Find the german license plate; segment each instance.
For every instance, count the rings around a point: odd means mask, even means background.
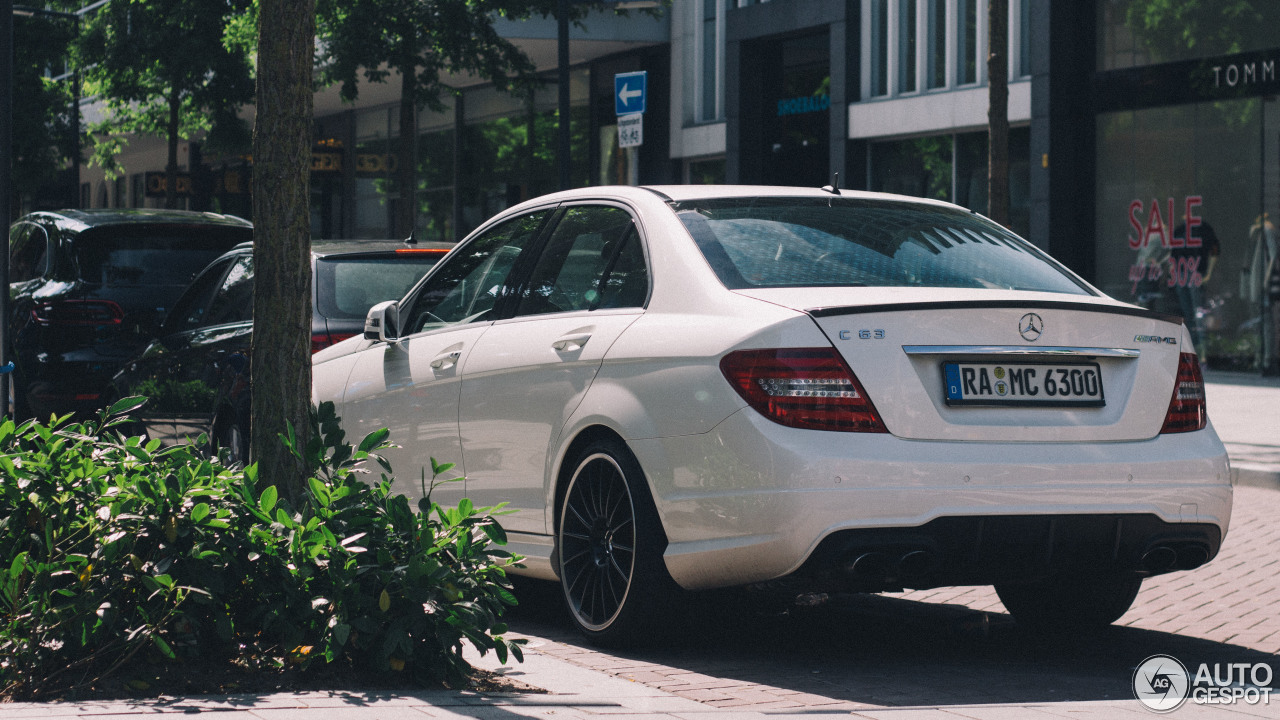
[[[1017,363],[950,362],[942,364],[947,405],[1025,406],[1058,407],[1101,407],[1105,405],[1102,377],[1097,363]]]

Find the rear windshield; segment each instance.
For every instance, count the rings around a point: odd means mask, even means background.
[[[251,231],[231,229],[213,231],[202,229],[159,230],[148,228],[110,228],[80,234],[75,241],[75,252],[81,279],[87,282],[112,287],[166,287],[180,290],[186,287],[205,266],[238,243],[251,239]]]
[[[337,256],[318,260],[316,272],[318,310],[323,317],[341,319],[363,319],[372,305],[387,300],[399,300],[443,255],[406,253],[401,255],[355,256]]]
[[[966,211],[929,205],[834,197],[828,198],[740,198],[674,202],[674,209],[720,280],[730,289],[839,286],[973,288],[1024,290],[1086,295],[1091,293],[1043,252],[999,226]]]

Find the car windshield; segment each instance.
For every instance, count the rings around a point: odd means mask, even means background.
[[[398,255],[361,256],[357,255],[325,257],[317,261],[316,275],[318,308],[321,315],[329,318],[348,319],[364,319],[370,307],[378,302],[399,299],[441,258],[442,254],[407,253]]]
[[[1012,289],[1085,295],[1092,293],[1045,253],[999,226],[967,211],[939,206],[856,198],[783,198],[755,197],[674,202],[672,206],[720,280],[730,289],[843,286]]]

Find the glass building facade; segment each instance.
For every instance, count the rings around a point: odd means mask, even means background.
[[[1270,29],[1280,24],[1280,2],[1205,0],[1174,12],[1167,3],[1150,0],[1098,0],[1097,5],[1097,113],[1095,119],[1095,284],[1115,297],[1184,318],[1202,360],[1214,369],[1280,370],[1280,314],[1267,291],[1267,277],[1277,266],[1277,223],[1280,219],[1280,105],[1274,98],[1279,89],[1280,41]]]

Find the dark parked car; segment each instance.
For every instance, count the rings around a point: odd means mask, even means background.
[[[90,412],[103,405],[113,375],[152,338],[170,307],[201,269],[221,254],[252,237],[252,224],[237,217],[183,211],[102,209],[29,213],[10,228],[10,353],[15,365],[10,403],[16,417],[47,417],[52,413]]]
[[[115,396],[144,395],[151,399],[136,416],[148,436],[170,443],[207,433],[217,447],[228,449],[235,460],[246,458],[250,408],[249,373],[254,276],[252,246],[246,243],[215,259],[177,300],[155,339],[139,355],[126,362],[115,378]],[[410,244],[391,241],[336,241],[312,243],[312,352],[362,332],[367,310],[378,301],[398,299],[453,246],[445,243]]]

